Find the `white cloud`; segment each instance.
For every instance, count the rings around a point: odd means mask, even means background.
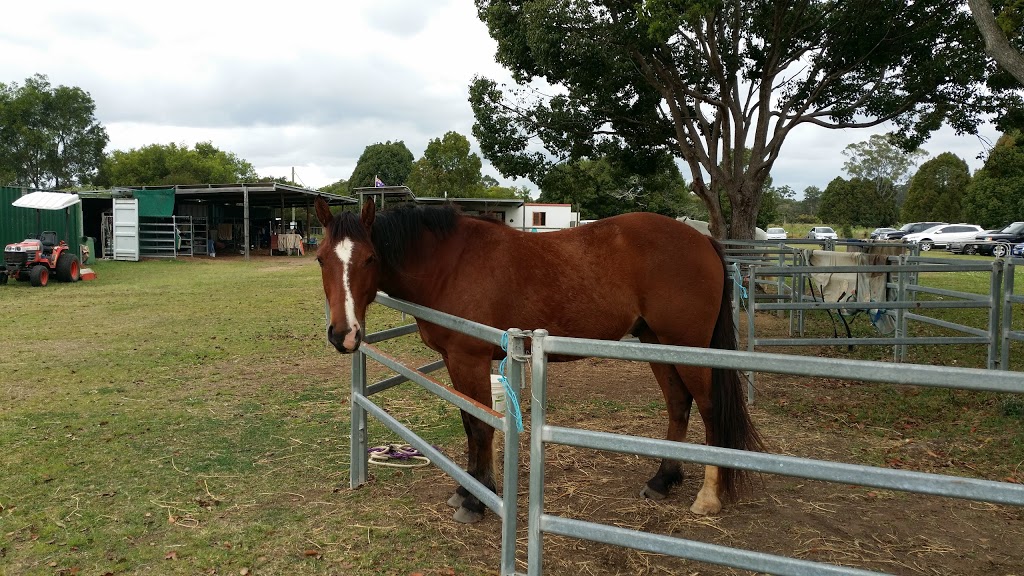
[[[97,103],[97,116],[111,135],[110,149],[128,149],[156,143],[208,141],[251,162],[260,174],[286,176],[293,167],[306,186],[319,187],[349,176],[365,146],[378,142],[403,141],[418,158],[430,140],[452,130],[471,138],[472,112],[468,102],[468,86],[475,74],[506,82],[510,75],[494,62],[495,47],[471,0],[385,0],[327,3],[304,0],[273,4],[186,0],[159,4],[119,1],[48,0],[5,4],[3,20],[20,24],[0,27],[0,82],[20,82],[35,73],[47,74],[53,84],[75,85],[89,92]],[[789,136],[772,176],[777,185],[788,184],[800,193],[808,185],[823,187],[842,172],[842,151],[846,144],[866,140],[872,132],[865,130],[833,131],[802,127]],[[958,154],[976,170],[982,146],[976,139],[942,132],[925,147],[932,155],[948,150]],[[503,178],[485,161],[484,172],[510,185],[523,184]]]

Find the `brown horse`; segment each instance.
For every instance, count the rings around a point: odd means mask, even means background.
[[[551,335],[617,340],[631,333],[647,343],[735,349],[730,292],[722,250],[716,241],[671,218],[647,213],[626,214],[563,231],[535,234],[513,229],[499,221],[462,215],[455,207],[405,205],[377,213],[373,201],[368,199],[360,216],[347,211],[333,216],[326,202],[317,197],[316,213],[326,232],[317,253],[330,312],[328,339],[342,354],[356,351],[364,334],[365,311],[380,289],[389,295],[493,327],[545,328]],[[761,441],[747,413],[743,388],[736,371],[651,363],[666,402],[669,419],[667,439],[684,441],[694,399],[706,428],[706,444],[738,449],[761,449]],[[489,405],[491,360],[505,357],[498,346],[419,320],[419,331],[425,344],[441,354],[455,389],[485,405]],[[494,491],[495,487],[492,453],[493,428],[462,412],[468,443],[468,473]],[[697,514],[716,514],[721,508],[720,496],[734,496],[741,471],[707,466],[702,487],[690,509]],[[640,494],[660,500],[682,479],[681,462],[665,460]],[[456,520],[475,523],[483,517],[483,504],[460,485],[448,503],[457,509]]]

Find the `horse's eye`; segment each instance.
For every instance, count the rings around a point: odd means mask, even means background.
[[[323,262],[321,258],[318,256],[316,259],[319,266],[321,267],[323,266]]]
[[[376,259],[374,255],[369,255],[371,256],[368,256],[365,262],[365,266],[369,266],[376,262]]]

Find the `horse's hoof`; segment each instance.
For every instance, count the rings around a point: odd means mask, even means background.
[[[462,504],[466,497],[461,495],[456,491],[447,501],[447,506],[454,508],[461,508]]]
[[[716,514],[721,511],[722,506],[720,502],[705,502],[698,499],[691,505],[690,510],[694,514],[703,516]]]
[[[453,518],[458,522],[466,524],[473,524],[479,522],[483,519],[484,515],[482,512],[473,512],[464,507],[459,507],[457,511],[454,514]]]
[[[641,498],[645,498],[650,499],[656,501],[660,501],[665,499],[668,496],[653,489],[649,486],[645,485],[640,493]]]

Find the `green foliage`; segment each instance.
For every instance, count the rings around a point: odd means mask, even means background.
[[[966,162],[950,152],[945,152],[924,163],[911,180],[906,201],[901,210],[901,219],[905,222],[923,221],[956,222],[963,220],[961,201],[971,179],[968,166]]]
[[[0,183],[45,188],[65,188],[88,182],[94,177],[103,158],[103,151],[109,140],[106,130],[95,118],[95,104],[90,95],[78,87],[52,86],[45,75],[38,74],[25,80],[24,85],[0,83]]]
[[[209,142],[199,142],[192,149],[183,144],[154,144],[126,151],[113,151],[104,162],[97,180],[101,185],[108,186],[183,185],[192,184],[254,182],[260,179],[252,165],[231,152],[222,151]]]
[[[352,174],[348,181],[348,191],[350,195],[354,188],[374,186],[375,176],[387,185],[403,185],[407,183],[413,164],[413,155],[402,141],[392,142],[388,141],[384,143],[377,143],[367,146],[359,158]]]
[[[339,180],[331,184],[319,188],[319,191],[341,195],[349,195],[349,190],[348,181],[340,178]]]
[[[964,218],[988,229],[1001,227],[1010,222],[1023,220],[1021,216],[1024,210],[1024,142],[1019,131],[1002,136],[991,151],[982,169],[978,170],[968,186],[962,201]]]
[[[851,144],[844,149],[843,154],[848,158],[844,165],[844,169],[851,177],[873,182],[876,187],[876,196],[885,199],[895,199],[899,190],[899,186],[918,160],[928,156],[923,150],[917,149],[907,152],[899,148],[896,140],[892,135],[871,135],[868,141]]]
[[[868,127],[889,120],[898,128],[900,148],[913,149],[944,122],[965,133],[974,133],[982,114],[999,111],[985,85],[984,50],[975,24],[957,0],[932,0],[910,3],[869,0],[768,3],[755,0],[731,2],[646,1],[640,10],[631,2],[556,2],[552,0],[476,0],[479,14],[497,43],[497,61],[510,71],[517,85],[507,91],[488,78],[474,78],[469,91],[476,121],[473,130],[485,157],[506,177],[523,176],[540,183],[556,166],[577,160],[621,156],[653,159],[658,151],[673,154],[686,163],[694,180],[692,187],[720,231],[726,228],[720,192],[730,201],[733,236],[751,235],[768,177],[789,132],[804,122],[832,128]],[[542,80],[559,88],[542,93],[532,81]],[[749,159],[740,161],[738,146],[751,145]]]
[[[846,231],[848,226],[860,226],[877,227],[896,222],[896,208],[894,198],[881,196],[875,182],[859,178],[847,180],[837,176],[827,187],[821,197],[818,215],[822,221],[839,223]]]
[[[470,152],[470,143],[466,137],[453,131],[448,131],[442,138],[430,140],[421,158],[414,163],[406,183],[417,196],[436,197],[470,198],[483,196],[484,191],[481,172],[482,162],[478,155]]]
[[[540,202],[568,203],[579,209],[581,219],[597,219],[627,212],[644,211],[653,212],[675,217],[690,214],[693,203],[686,188],[685,182],[669,156],[665,155],[662,162],[660,173],[643,177],[631,172],[628,166],[616,163],[610,158],[595,160],[585,159],[553,167],[547,174],[541,184]]]

